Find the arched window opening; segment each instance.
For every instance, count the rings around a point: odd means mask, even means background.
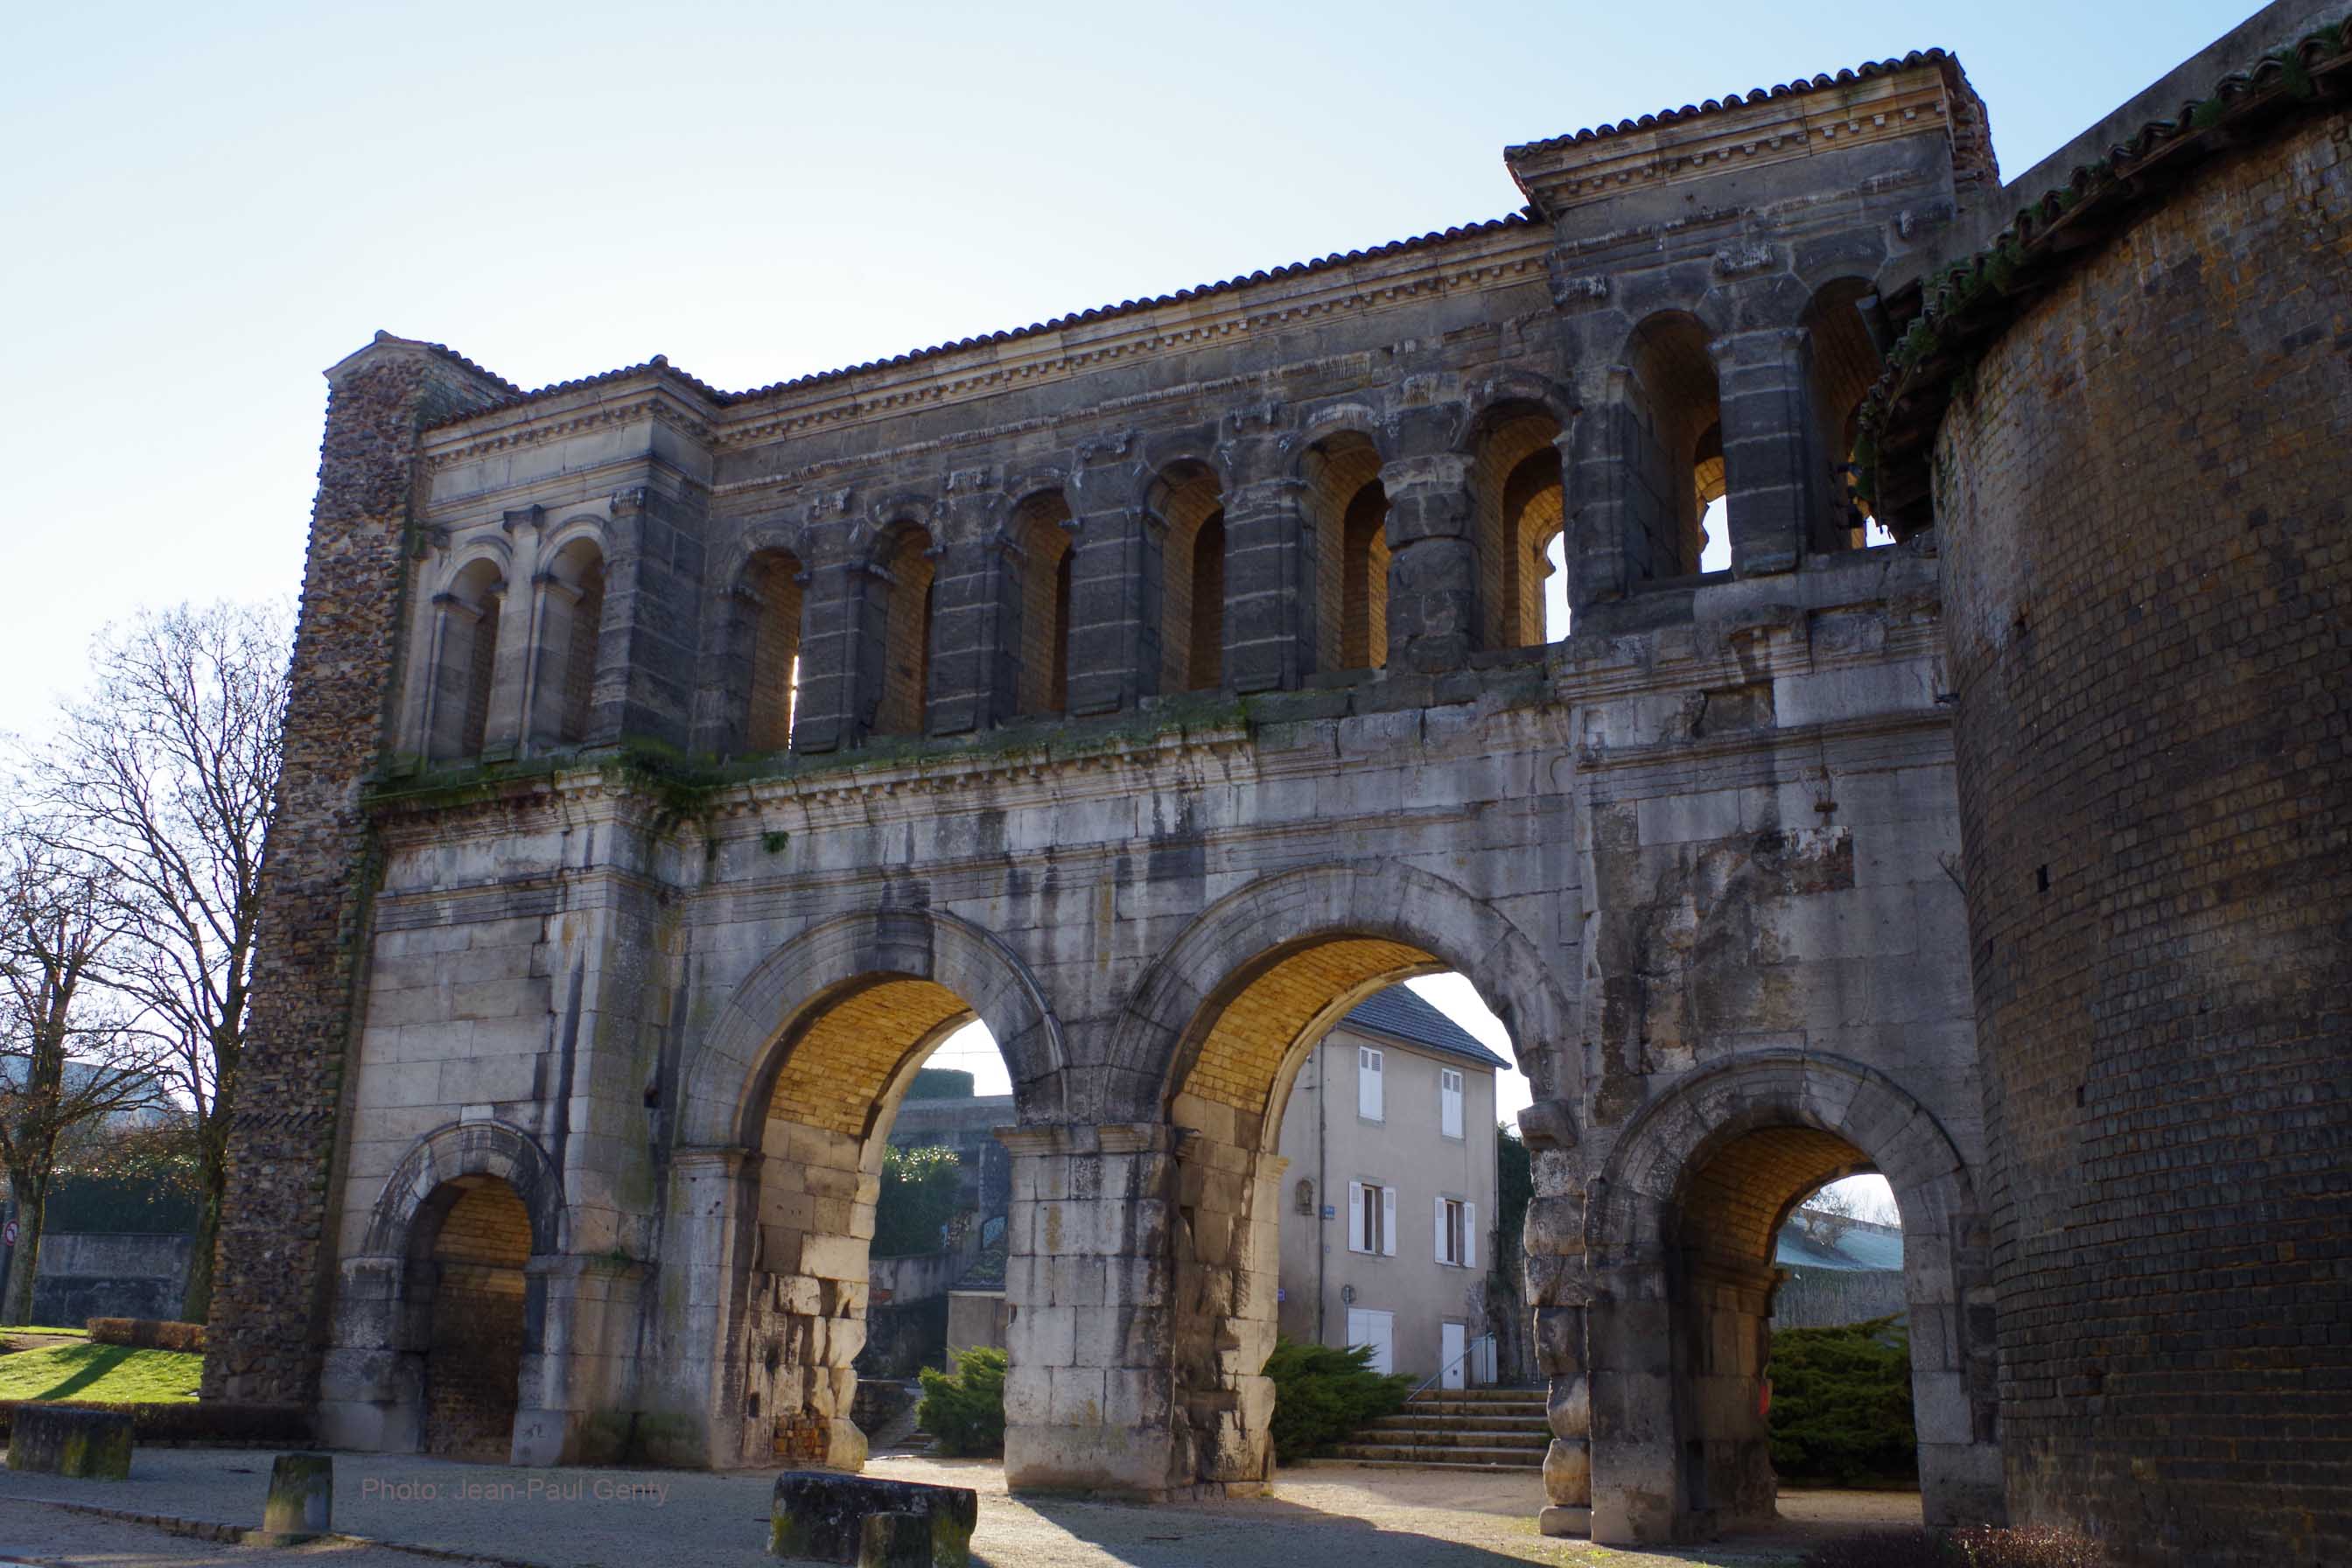
[[[773,752],[788,749],[798,703],[803,593],[801,562],[789,551],[771,550],[753,556],[745,572],[745,585],[753,606],[745,745],[752,752]]]
[[[576,744],[588,738],[604,595],[604,572],[602,552],[593,540],[573,541],[558,552],[544,575],[541,692],[534,700],[551,705],[552,724],[534,723],[534,730],[563,744]]]
[[[1060,713],[1067,705],[1070,580],[1075,552],[1067,524],[1072,513],[1062,493],[1054,490],[1031,497],[1015,509],[1011,533],[1020,552],[1020,623],[1016,711],[1022,714]]]
[[[1479,555],[1484,646],[1499,648],[1532,646],[1547,641],[1543,587],[1549,569],[1546,549],[1561,527],[1564,489],[1556,442],[1561,433],[1559,423],[1546,411],[1526,405],[1510,405],[1490,411],[1477,449],[1471,479]]]
[[[891,536],[881,563],[888,579],[884,623],[884,664],[880,699],[873,726],[875,734],[885,736],[919,736],[924,732],[933,620],[934,564],[931,535],[919,525],[904,524]]]
[[[1811,456],[1822,478],[1809,544],[1815,552],[1860,548],[1890,540],[1883,530],[1877,530],[1853,488],[1858,473],[1854,461],[1861,404],[1879,374],[1882,360],[1865,313],[1877,303],[1868,282],[1849,278],[1826,284],[1814,295],[1802,319],[1808,354]]]
[[[1152,488],[1150,505],[1165,527],[1162,545],[1161,690],[1214,689],[1221,684],[1223,625],[1224,529],[1221,486],[1215,473],[1203,463],[1186,459],[1165,469]]]
[[[1719,384],[1704,327],[1692,316],[1676,312],[1652,317],[1634,331],[1627,356],[1633,448],[1627,453],[1625,532],[1622,546],[1636,578],[1663,579],[1690,575],[1702,570],[1707,508],[1725,492]]]
[[[497,673],[501,610],[506,584],[497,563],[482,558],[467,564],[436,599],[435,662],[428,695],[426,752],[434,761],[455,761],[478,757],[484,749]]]
[[[1545,552],[1546,574],[1544,584],[1544,636],[1546,642],[1558,642],[1572,634],[1572,612],[1567,590],[1568,582],[1565,558],[1566,538],[1564,531],[1553,536]]]
[[[509,1458],[527,1335],[527,1276],[531,1243],[529,1212],[512,1187],[496,1177],[464,1177],[450,1184],[456,1191],[431,1242],[429,1256],[433,1281],[424,1365],[424,1451],[441,1457],[502,1462]]]
[[[1385,530],[1388,506],[1377,448],[1362,435],[1346,431],[1325,438],[1311,448],[1303,466],[1307,517],[1315,531],[1317,662],[1318,669],[1376,668],[1386,665],[1386,607],[1389,552]]]

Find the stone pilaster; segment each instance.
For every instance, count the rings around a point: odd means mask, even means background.
[[[1387,609],[1390,669],[1431,672],[1461,668],[1476,647],[1477,559],[1469,484],[1470,460],[1453,437],[1461,422],[1459,410],[1440,406],[1410,409],[1391,418],[1391,448],[1397,455],[1383,466],[1381,476],[1389,500],[1388,536],[1391,552]]]
[[[592,742],[648,737],[680,748],[687,744],[698,662],[695,643],[704,584],[706,497],[698,489],[678,495],[654,486],[631,486],[614,492],[606,561],[603,629],[586,731]]]
[[[283,769],[264,863],[253,1000],[228,1149],[228,1184],[217,1248],[203,1388],[205,1398],[307,1405],[316,1394],[334,1279],[328,1212],[351,1047],[372,930],[369,833],[360,790],[385,756],[388,716],[396,711],[411,574],[407,549],[423,486],[417,437],[425,425],[498,401],[516,389],[443,350],[383,335],[328,372],[331,392],[286,720]]]
[[[1276,405],[1227,416],[1219,455],[1226,493],[1224,510],[1226,557],[1223,667],[1225,686],[1239,693],[1296,688],[1315,668],[1316,628],[1315,534],[1304,503],[1306,483],[1294,470],[1295,437],[1281,427],[1282,412]]]
[[[1717,367],[1733,571],[1741,577],[1789,571],[1798,563],[1816,501],[1803,329],[1773,327],[1717,340],[1710,348]]]
[[[1173,1304],[1170,1238],[1173,1132],[1159,1123],[1006,1128],[998,1134],[1013,1154],[1006,1292],[1009,1306],[1005,1466],[1008,1483],[1017,1490],[1087,1492],[1158,1499],[1193,1479],[1183,1458],[1171,1359]]]
[[[1072,578],[1068,710],[1073,717],[1113,712],[1158,691],[1160,667],[1161,528],[1141,504],[1148,475],[1137,458],[1138,438],[1130,433],[1080,444],[1068,486],[1076,536]]]
[[[950,474],[944,531],[950,542],[940,551],[933,587],[934,616],[927,731],[932,735],[961,734],[986,728],[1013,713],[1017,679],[1018,573],[1008,556],[1017,553],[1003,533],[1005,498],[992,489],[992,471],[982,468]]]

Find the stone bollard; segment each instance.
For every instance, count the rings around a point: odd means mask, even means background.
[[[9,1469],[41,1471],[67,1477],[124,1479],[129,1477],[132,1447],[133,1419],[129,1413],[26,1403],[17,1405],[12,1416],[7,1458]]]
[[[246,1537],[249,1542],[278,1546],[299,1544],[331,1531],[333,1463],[331,1454],[304,1454],[278,1455],[273,1465],[261,1531]]]
[[[883,1512],[866,1515],[863,1519],[857,1568],[933,1568],[933,1547],[931,1521],[928,1516],[907,1512]]]

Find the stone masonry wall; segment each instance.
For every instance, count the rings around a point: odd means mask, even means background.
[[[2011,1510],[2022,1521],[2088,1525],[2134,1563],[2220,1564],[2352,1561],[2352,1099],[2345,1073],[2352,1014],[2352,805],[2346,743],[2352,722],[2352,568],[2344,454],[2352,426],[2352,122],[2337,110],[2219,160],[2118,235],[2011,324],[1946,418],[1936,451],[1976,1003],[1985,1058],[2000,1346],[2002,1438]]]
[[[285,731],[282,776],[264,862],[253,1007],[240,1070],[204,1380],[205,1397],[299,1405],[314,1397],[326,1295],[328,1191],[359,962],[367,950],[371,860],[360,785],[379,762],[398,679],[411,523],[417,498],[416,433],[422,425],[492,401],[511,388],[445,353],[380,337],[330,373],[331,389]]]

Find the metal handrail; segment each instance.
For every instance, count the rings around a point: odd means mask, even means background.
[[[1445,1363],[1407,1394],[1408,1400],[1415,1397],[1441,1380],[1446,1372],[1464,1363],[1483,1345],[1496,1344],[1496,1335],[1490,1331],[1468,1342],[1464,1352],[1452,1362]]]

